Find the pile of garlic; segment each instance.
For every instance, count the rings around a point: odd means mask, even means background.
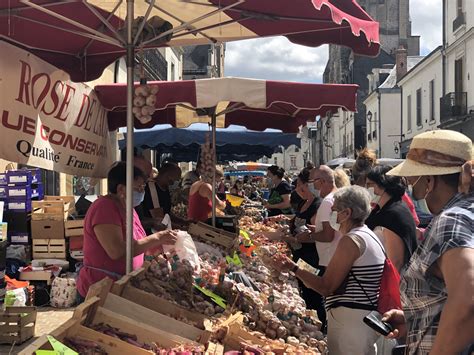
[[[211,183],[213,179],[213,177],[215,170],[215,166],[213,150],[211,144],[209,135],[207,135],[205,142],[201,147],[200,162],[201,160],[201,176],[204,181]]]
[[[143,124],[149,123],[152,119],[152,114],[155,112],[156,96],[159,90],[158,86],[154,85],[140,85],[135,88],[134,94],[133,105],[132,111],[135,117]]]

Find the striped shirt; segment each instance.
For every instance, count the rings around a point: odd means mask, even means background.
[[[402,278],[401,285],[401,297],[408,329],[407,342],[407,354],[414,355],[420,355],[429,354],[434,343],[441,317],[442,311],[448,296],[445,282],[428,271],[431,266],[446,252],[455,248],[474,248],[474,229],[473,225],[474,215],[474,194],[466,195],[458,194],[451,199],[440,214],[434,217],[432,221],[425,231],[425,240],[418,247],[410,260],[408,267]]]
[[[381,244],[377,240],[377,236],[365,225],[362,227],[358,227],[351,230],[346,236],[352,239],[359,247],[361,255],[354,263],[347,278],[344,290],[328,297],[325,300],[327,310],[338,307],[346,307],[356,309],[373,310],[377,309],[380,284],[384,267],[385,257]]]

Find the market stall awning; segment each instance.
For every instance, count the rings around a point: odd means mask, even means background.
[[[262,131],[268,128],[280,129],[284,132],[297,132],[299,127],[309,121],[315,121],[317,115],[324,115],[329,112],[335,112],[340,108],[349,111],[356,111],[356,99],[357,85],[322,84],[314,84],[235,78],[224,78],[169,82],[153,82],[147,84],[159,87],[156,97],[155,111],[150,122],[146,124],[142,124],[135,119],[135,128],[148,128],[158,124],[170,124],[176,128],[187,127],[191,124],[199,122],[210,123],[209,108],[214,108],[217,116],[217,127],[227,127],[232,124],[246,127],[251,130]],[[102,105],[109,110],[109,129],[114,129],[126,126],[126,102],[127,88],[125,84],[112,84],[110,85],[97,85],[95,89]]]
[[[251,162],[245,162],[243,163],[239,163],[230,165],[232,169],[235,169],[241,171],[257,171],[257,170],[261,171],[265,171],[272,165],[270,164]],[[280,145],[286,148],[290,145]],[[279,149],[279,146],[274,147]]]
[[[379,53],[379,25],[353,0],[202,0],[198,1],[154,0],[134,0],[135,30],[142,34],[135,42],[136,47],[180,46],[219,43],[238,40],[282,35],[294,43],[313,47],[328,43],[343,45],[351,48],[356,54],[374,56]],[[100,76],[104,68],[126,54],[125,18],[127,14],[127,1],[84,0],[80,1],[34,0],[5,0],[0,2],[0,38],[26,49],[48,62],[69,73],[73,81],[90,81]],[[147,20],[142,28],[141,19]]]
[[[264,156],[270,157],[280,146],[288,147],[292,145],[300,146],[300,140],[296,134],[287,134],[275,132],[257,132],[242,130],[218,130],[216,137],[216,150],[218,164],[231,161],[241,161],[256,160]],[[201,146],[209,136],[209,132],[205,130],[201,130],[170,128],[161,128],[159,129],[135,132],[134,137],[134,146],[144,149],[154,149],[160,154],[170,154],[176,161],[195,161],[198,159]],[[126,139],[119,140],[119,148],[122,149],[126,148]]]

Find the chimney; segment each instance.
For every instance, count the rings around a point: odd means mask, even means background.
[[[396,51],[396,72],[397,82],[406,74],[408,70],[407,67],[407,50],[402,46],[400,46]]]

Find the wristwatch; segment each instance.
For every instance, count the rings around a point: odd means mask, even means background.
[[[299,268],[297,264],[295,264],[290,271],[295,274],[298,270]]]

